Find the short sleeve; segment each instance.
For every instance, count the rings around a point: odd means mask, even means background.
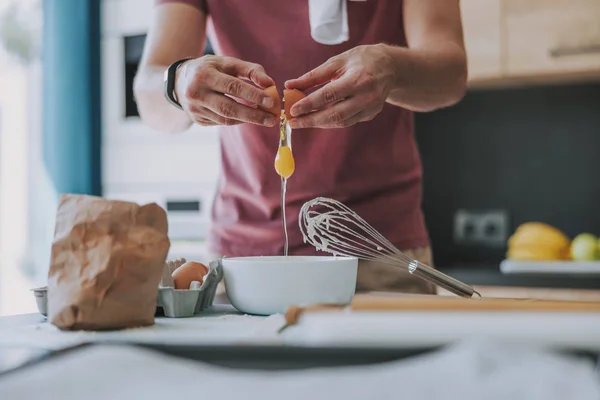
[[[190,5],[206,13],[208,13],[208,7],[207,0],[155,0],[155,5],[171,3],[181,3]]]

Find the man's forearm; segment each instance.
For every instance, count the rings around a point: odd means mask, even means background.
[[[396,71],[395,83],[387,99],[388,103],[414,111],[425,112],[453,105],[459,101],[464,95],[466,90],[467,72],[466,58],[464,50],[452,42],[441,44],[435,48],[421,49],[411,49],[393,46],[387,46],[386,50],[389,54]]]
[[[139,69],[134,82],[134,92],[139,113],[142,120],[149,126],[157,131],[173,133],[185,131],[191,125],[191,121],[187,115],[182,111],[171,105],[164,97],[164,72],[169,66],[143,66]]]

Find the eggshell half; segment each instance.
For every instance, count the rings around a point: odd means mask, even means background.
[[[271,86],[264,89],[264,92],[271,97],[274,101],[274,106],[270,108],[267,108],[259,105],[259,108],[272,114],[279,118],[281,111],[281,99],[276,87],[277,86]]]
[[[286,118],[290,119],[293,116],[290,114],[290,110],[293,105],[307,96],[304,93],[296,89],[285,89],[283,93]]]

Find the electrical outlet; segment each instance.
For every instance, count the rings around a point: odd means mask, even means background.
[[[463,210],[459,210],[455,213],[454,222],[454,241],[458,244],[475,245],[479,245],[491,247],[500,247],[504,246],[508,237],[508,227],[509,223],[507,210],[485,210],[479,211]]]

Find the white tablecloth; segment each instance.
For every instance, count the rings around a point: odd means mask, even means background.
[[[125,399],[213,399],[250,400],[341,399],[345,400],[390,399],[446,400],[451,399],[521,400],[600,400],[600,382],[591,363],[531,349],[484,343],[471,342],[454,346],[443,351],[401,361],[369,366],[317,369],[298,371],[247,371],[227,369],[192,362],[137,348],[100,346],[86,349],[7,376],[0,380],[0,394],[3,399],[25,399],[42,398],[68,400]]]

